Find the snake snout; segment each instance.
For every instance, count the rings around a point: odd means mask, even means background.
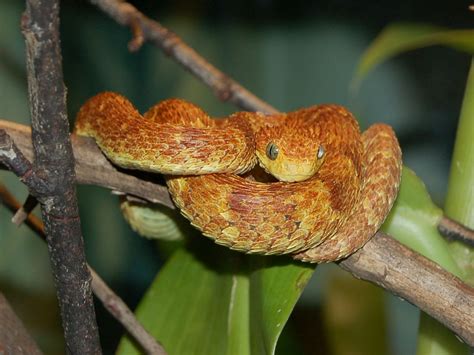
[[[298,182],[306,180],[312,177],[315,173],[314,164],[303,162],[286,160],[267,166],[266,169],[267,171],[280,181],[289,182]]]

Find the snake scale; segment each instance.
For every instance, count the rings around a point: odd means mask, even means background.
[[[158,103],[142,116],[126,98],[116,93],[106,92],[92,97],[81,108],[76,119],[76,134],[93,137],[107,158],[120,167],[164,174],[171,196],[183,215],[205,235],[230,248],[248,253],[271,254],[290,254],[296,259],[311,262],[329,262],[348,256],[362,246],[376,233],[390,210],[397,195],[401,176],[401,151],[396,137],[391,127],[377,123],[361,133],[357,122],[349,111],[339,105],[318,105],[288,113],[265,115],[261,113],[239,112],[222,119],[213,119],[197,106],[180,99],[171,99]]]

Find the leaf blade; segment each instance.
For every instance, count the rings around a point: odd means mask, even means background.
[[[205,240],[201,236],[192,241],[193,247],[178,249],[172,256],[158,275],[143,298],[136,312],[137,317],[147,330],[161,342],[169,354],[243,355],[250,354],[274,354],[278,338],[291,312],[313,271],[314,266],[293,261],[285,257],[273,257],[251,256],[231,251]],[[139,354],[140,350],[129,340],[124,337],[116,354]]]
[[[404,24],[396,23],[386,27],[369,46],[361,57],[351,84],[351,88],[357,88],[370,71],[383,62],[401,53],[415,49],[436,45],[443,45],[458,50],[473,54],[474,52],[474,30],[447,30],[441,27],[420,24],[402,23]]]

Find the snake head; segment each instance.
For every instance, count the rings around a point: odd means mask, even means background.
[[[314,176],[323,163],[326,154],[324,146],[318,142],[316,133],[311,131],[301,132],[295,132],[294,128],[289,125],[263,128],[256,134],[256,153],[260,165],[270,174],[281,181],[290,182],[304,181]]]

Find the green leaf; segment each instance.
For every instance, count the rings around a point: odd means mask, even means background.
[[[256,354],[273,354],[280,334],[296,302],[314,270],[314,266],[296,262],[284,257],[270,257],[250,256],[230,251],[212,243],[199,236],[193,239],[192,247],[179,249],[169,260],[160,272],[142,300],[136,313],[139,320],[164,346],[170,355],[177,354],[235,355]],[[124,338],[119,347],[118,354],[139,354],[140,350],[130,341]]]
[[[402,181],[399,195],[389,216],[383,226],[383,230],[407,246],[435,262],[448,271],[459,277],[463,277],[464,273],[458,266],[450,251],[448,243],[438,232],[437,225],[442,215],[442,211],[432,201],[422,181],[408,168],[404,167],[402,175]],[[452,332],[425,313],[421,313],[419,330],[417,355],[442,355],[467,354],[467,348],[454,336]]]
[[[472,228],[474,227],[474,191],[473,187],[474,175],[474,142],[472,138],[472,132],[474,132],[474,61],[472,61],[463,101],[452,160],[445,209],[446,215]],[[468,354],[471,350],[464,344],[460,344],[449,331],[440,324],[429,317],[425,317],[420,320],[420,334],[417,351],[418,355],[459,354]],[[461,242],[453,242],[448,245],[450,251],[463,273],[462,278],[466,283],[474,284],[474,249]]]
[[[398,197],[387,219],[382,227],[383,230],[405,245],[437,263],[448,271],[458,276],[462,274],[460,270],[449,252],[447,241],[438,233],[437,225],[443,214],[442,210],[433,203],[428,193],[424,184],[411,169],[404,167],[402,174],[402,180]]]
[[[474,128],[474,59],[471,65],[460,116],[452,160],[445,208],[447,215],[468,226],[474,229],[474,190],[473,186],[474,178],[474,142],[473,138]]]
[[[474,30],[449,30],[434,26],[418,24],[392,24],[385,28],[372,43],[363,55],[358,65],[352,84],[352,88],[357,88],[361,82],[374,67],[396,55],[406,51],[434,45],[444,45],[462,51],[470,53],[474,53]]]
[[[401,242],[437,263],[447,270],[468,282],[472,283],[474,272],[473,266],[474,254],[470,248],[459,243],[448,243],[439,234],[436,227],[443,212],[433,204],[423,184],[412,171],[404,167],[400,194],[383,228]],[[433,45],[443,45],[473,54],[474,50],[474,30],[448,30],[437,27],[417,24],[395,24],[387,27],[374,41],[362,57],[352,83],[352,89],[357,88],[361,81],[375,66],[392,57],[405,51]],[[450,183],[446,207],[447,213],[465,224],[473,226],[474,221],[472,219],[474,207],[472,203],[472,181],[474,174],[474,146],[472,142],[474,102],[474,71],[471,66],[470,74],[461,116],[451,170]],[[460,343],[448,329],[422,312],[420,321],[417,355],[440,354],[463,354],[468,352],[467,347]]]
[[[250,325],[251,337],[251,354],[274,354],[278,338],[292,311],[299,297],[312,275],[315,268],[315,265],[296,262],[283,257],[253,256],[250,262],[251,269],[250,276],[250,307],[251,321]]]

